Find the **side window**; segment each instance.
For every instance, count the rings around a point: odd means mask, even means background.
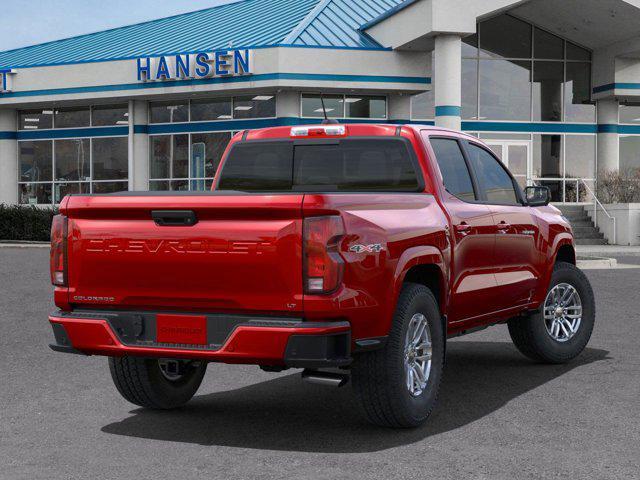
[[[474,144],[468,143],[468,149],[469,159],[475,171],[480,188],[485,192],[488,203],[497,204],[518,204],[518,199],[512,179],[504,168],[493,155],[486,150]]]
[[[439,166],[443,179],[446,190],[458,198],[465,201],[475,201],[476,199],[470,174],[458,141],[453,139],[431,138],[430,142],[436,156],[436,160]]]

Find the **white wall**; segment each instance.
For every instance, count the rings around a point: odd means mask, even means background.
[[[610,215],[615,218],[615,244],[627,246],[636,246],[640,245],[640,203],[634,203],[630,204],[614,204],[604,205]],[[597,210],[597,225],[609,243],[614,245],[614,223],[599,207]],[[590,217],[594,220],[594,206],[586,208]]]

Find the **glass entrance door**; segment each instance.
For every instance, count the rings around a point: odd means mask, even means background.
[[[523,188],[531,184],[531,142],[527,141],[502,141],[490,140],[486,142],[489,147],[496,155],[510,170],[519,184]]]

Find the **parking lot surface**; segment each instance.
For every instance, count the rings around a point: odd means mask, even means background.
[[[47,348],[52,336],[46,315],[53,309],[48,274],[48,251],[41,249],[0,249],[0,425],[0,479],[172,479],[213,478],[236,479],[349,479],[354,478],[453,479],[545,479],[557,478],[640,479],[640,269],[587,271],[596,293],[597,322],[591,344],[579,359],[566,366],[537,365],[520,355],[512,345],[504,325],[449,342],[445,377],[438,404],[429,422],[420,429],[397,431],[370,427],[362,418],[348,386],[335,390],[301,383],[299,373],[267,374],[252,366],[210,365],[199,394],[187,407],[171,412],[142,411],[122,399],[111,382],[105,358],[57,354]],[[625,259],[625,263],[640,263],[639,257]]]

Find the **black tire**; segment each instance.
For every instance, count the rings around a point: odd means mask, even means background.
[[[354,390],[362,405],[366,418],[372,423],[379,426],[397,428],[407,428],[419,426],[426,421],[435,405],[443,373],[445,342],[445,335],[437,301],[431,291],[423,285],[406,283],[401,290],[388,339],[384,348],[373,352],[363,353],[356,357],[352,369],[352,382]],[[407,386],[404,362],[405,337],[412,317],[419,312],[426,317],[433,351],[430,372],[426,388],[419,396],[412,396]]]
[[[110,371],[114,383],[120,394],[128,401],[136,405],[151,409],[167,410],[177,408],[187,403],[196,393],[203,379],[207,366],[206,362],[192,362],[184,364],[183,374],[173,379],[167,378],[161,370],[158,359],[148,359],[133,357],[110,357],[109,362]]]
[[[583,272],[570,263],[559,262],[555,265],[548,292],[561,283],[566,283],[574,287],[579,294],[582,305],[582,319],[577,331],[573,337],[564,342],[557,341],[548,333],[543,314],[544,302],[539,311],[534,312],[525,317],[518,317],[511,319],[508,323],[509,332],[513,342],[520,352],[526,356],[538,362],[554,364],[560,364],[568,362],[576,357],[584,350],[590,339],[594,327],[596,311],[593,291],[589,281]]]

